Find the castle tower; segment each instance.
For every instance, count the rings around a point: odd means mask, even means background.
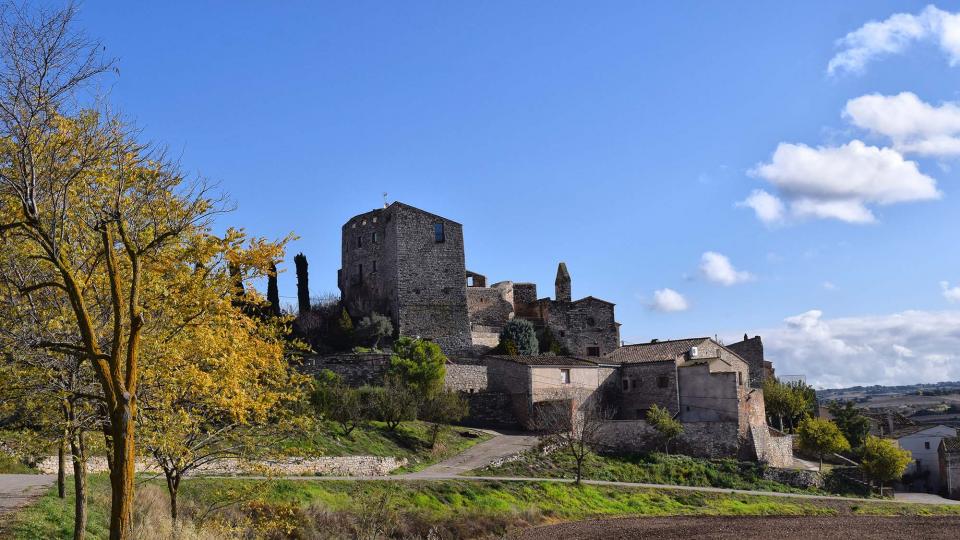
[[[374,210],[351,218],[342,228],[342,266],[337,276],[342,302],[352,317],[359,318],[376,312],[390,317],[397,332],[402,336],[419,337],[435,341],[449,355],[471,348],[471,338],[466,295],[466,275],[462,227],[459,223],[396,201],[386,208]]]
[[[555,282],[555,300],[559,302],[572,302],[572,295],[571,278],[564,262],[560,262],[558,266],[557,274]]]

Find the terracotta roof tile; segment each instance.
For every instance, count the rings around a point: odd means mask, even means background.
[[[604,356],[604,360],[613,363],[639,363],[665,361],[672,360],[685,353],[692,347],[711,339],[706,337],[700,337],[667,341],[660,341],[642,344],[628,345],[618,348]]]

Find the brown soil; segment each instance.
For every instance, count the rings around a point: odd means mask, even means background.
[[[594,520],[531,528],[517,532],[512,538],[519,540],[617,539],[652,538],[659,540],[684,539],[688,538],[719,540],[776,539],[833,540],[919,538],[926,540],[945,539],[957,540],[960,534],[960,517],[922,517],[812,516],[808,517],[698,517],[630,518]]]

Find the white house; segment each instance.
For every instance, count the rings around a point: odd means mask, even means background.
[[[909,485],[912,489],[920,489],[931,492],[936,492],[940,490],[943,476],[938,451],[942,439],[957,436],[957,429],[945,425],[925,426],[921,425],[903,428],[891,433],[890,437],[896,439],[900,447],[911,452],[913,460],[905,472],[905,477],[910,477],[914,479]]]

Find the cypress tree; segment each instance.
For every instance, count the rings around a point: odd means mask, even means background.
[[[281,314],[279,293],[278,286],[277,267],[275,263],[271,263],[270,273],[268,277],[267,298],[270,304],[269,310],[271,314],[278,316]]]
[[[308,265],[306,257],[303,253],[299,253],[294,258],[296,268],[297,280],[297,292],[299,313],[304,314],[310,312],[310,300],[308,280]]]

